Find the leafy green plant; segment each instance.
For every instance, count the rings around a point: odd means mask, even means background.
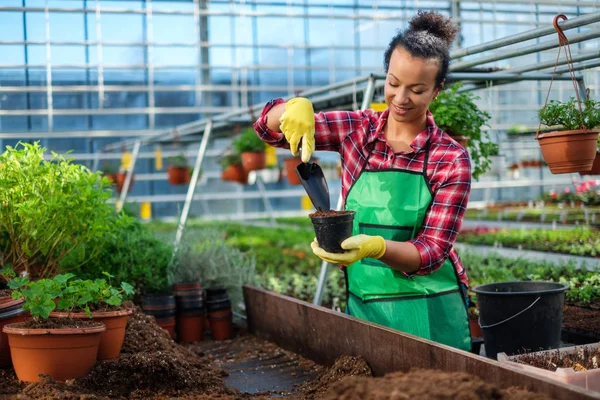
[[[530,130],[524,125],[513,125],[508,129],[506,133],[509,135],[518,135],[518,134],[530,132]]]
[[[75,275],[71,273],[57,275],[53,278],[48,278],[35,281],[31,281],[26,277],[17,277],[12,269],[6,268],[0,271],[0,275],[8,282],[8,286],[12,291],[12,299],[24,298],[23,309],[29,310],[34,319],[47,319],[52,311],[66,311],[70,313],[74,311],[81,310],[92,316],[90,306],[96,309],[105,306],[121,306],[124,296],[133,295],[133,287],[126,282],[122,282],[120,289],[112,287],[105,279],[85,280],[78,279],[74,280]],[[110,279],[112,275],[104,273]]]
[[[257,135],[253,128],[248,128],[241,132],[241,133],[237,138],[233,140],[232,144],[237,153],[252,152],[261,153],[265,151],[265,144]]]
[[[240,310],[243,304],[242,285],[247,284],[252,284],[256,282],[256,261],[254,257],[224,242],[225,234],[222,230],[206,228],[198,231],[189,231],[179,247],[173,266],[173,281],[191,281],[198,280],[202,282],[205,287],[214,286],[222,286],[226,288],[232,301],[232,305],[235,310]]]
[[[468,136],[467,148],[473,162],[473,178],[476,179],[482,174],[490,169],[491,165],[490,157],[493,152],[497,152],[498,145],[492,142],[488,131],[483,129],[490,118],[489,114],[479,109],[475,103],[479,98],[470,92],[458,92],[463,84],[457,83],[440,92],[436,100],[431,103],[429,109],[433,115],[436,123],[441,129],[453,136]]]
[[[102,179],[100,172],[94,173],[82,165],[77,164],[53,152],[50,162],[44,159],[45,149],[37,142],[33,144],[19,143],[15,148],[7,146],[5,152],[0,155],[0,188],[0,230],[6,238],[4,248],[0,249],[0,265],[11,265],[17,274],[26,271],[30,276],[51,277],[57,273],[59,263],[67,256],[77,253],[76,265],[82,265],[98,256],[100,251],[99,247],[87,245],[89,241],[96,241],[99,245],[113,234],[120,215],[115,217],[114,208],[107,201],[111,196],[108,179]]]
[[[180,154],[180,155],[172,157],[167,158],[167,163],[173,167],[182,168],[188,167],[188,162],[186,157],[182,154]]]
[[[574,98],[570,98],[566,103],[554,100],[552,100],[543,108],[538,111],[538,116],[542,124],[560,130],[592,129],[600,127],[600,102],[590,99],[582,101],[582,112],[580,113],[578,106]]]
[[[100,244],[93,243],[94,246],[100,246],[100,256],[92,260],[84,265],[74,269],[70,258],[65,259],[60,269],[71,270],[80,278],[94,279],[106,272],[117,281],[125,281],[134,286],[136,297],[151,293],[164,293],[170,289],[170,263],[173,249],[170,243],[157,237],[147,226],[139,222],[130,219],[117,230],[116,234]]]
[[[231,165],[241,165],[241,156],[239,153],[236,152],[232,153],[226,154],[220,158],[220,163],[223,169],[225,169]]]

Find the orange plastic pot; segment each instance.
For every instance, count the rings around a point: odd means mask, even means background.
[[[202,341],[203,337],[204,310],[191,310],[189,311],[182,312],[177,315],[177,338],[179,343],[192,343]]]
[[[232,314],[231,310],[222,310],[220,311],[210,312],[208,316],[210,323],[212,334],[213,340],[226,340],[231,339],[233,334],[232,323]]]
[[[591,170],[584,172],[580,172],[580,175],[584,176],[585,175],[600,175],[600,153],[597,152]]]
[[[243,169],[247,172],[257,170],[263,170],[266,166],[266,152],[242,152],[241,155]]]
[[[480,338],[483,337],[482,331],[480,326],[479,323],[478,319],[469,319],[469,323],[470,331],[472,337]]]
[[[160,318],[162,319],[156,318],[156,320],[157,324],[166,331],[172,339],[175,339],[175,331],[176,321],[175,317],[170,317],[166,318]]]
[[[122,172],[120,172],[115,175],[115,182],[117,190],[120,193],[122,191],[126,178],[126,173]],[[131,191],[132,188],[134,183],[134,179],[135,175],[133,173],[132,175],[128,191]]]
[[[246,184],[248,180],[248,172],[244,170],[243,166],[240,164],[235,165],[230,165],[222,171],[221,179],[224,181],[228,181],[237,182],[242,184]]]
[[[97,359],[101,360],[118,359],[124,340],[126,327],[129,316],[133,313],[133,309],[104,312],[92,312],[92,320],[103,323],[106,327],[106,331],[102,334],[99,346]],[[51,318],[68,318],[69,316],[74,319],[90,319],[86,313],[70,313],[62,312],[52,312],[50,315]]]
[[[168,180],[170,184],[175,185],[189,184],[191,179],[190,167],[181,167],[169,166],[167,169],[168,176]]]
[[[586,172],[592,169],[596,154],[599,129],[595,130],[580,130],[556,131],[535,135],[538,141],[544,158],[550,170],[554,174],[559,174],[577,172]]]
[[[15,324],[9,324],[2,329],[8,336],[13,366],[18,379],[27,382],[40,382],[39,374],[47,374],[56,380],[63,381],[80,377],[88,373],[96,362],[101,335],[107,329],[104,325],[88,328],[40,329],[30,329],[14,327]]]

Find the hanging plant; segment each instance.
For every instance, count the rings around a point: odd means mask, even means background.
[[[588,99],[581,101],[576,80],[574,76],[574,69],[568,40],[558,24],[558,19],[567,20],[566,15],[560,14],[554,18],[553,24],[558,33],[559,39],[559,49],[555,67],[556,72],[561,50],[565,47],[565,54],[576,96],[576,100],[572,98],[566,103],[553,100],[548,103],[548,99],[552,86],[552,79],[550,85],[544,106],[538,113],[540,123],[536,137],[539,143],[544,158],[553,174],[557,174],[577,172],[587,172],[592,169],[597,152],[598,135],[600,130],[596,129],[600,124],[600,109],[597,102]],[[540,129],[542,124],[557,130],[541,134]]]

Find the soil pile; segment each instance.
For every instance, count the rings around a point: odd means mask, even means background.
[[[546,396],[516,389],[502,390],[485,382],[479,378],[465,373],[450,373],[441,371],[416,369],[408,373],[392,373],[380,378],[370,378],[363,376],[348,377],[333,384],[327,392],[320,398],[324,400],[384,400],[417,399],[442,400],[551,400]]]
[[[600,337],[600,314],[598,311],[598,306],[594,305],[597,309],[579,307],[577,306],[565,305],[563,311],[563,327],[571,331],[584,333],[596,337]]]
[[[361,357],[342,356],[336,360],[332,367],[324,370],[316,379],[299,386],[300,397],[303,399],[320,399],[323,395],[332,385],[344,378],[351,377],[362,377],[367,378],[373,376],[372,370],[364,359]]]

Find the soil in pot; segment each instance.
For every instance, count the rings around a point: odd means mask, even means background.
[[[320,247],[326,251],[332,253],[343,253],[344,251],[341,247],[341,243],[346,239],[352,235],[352,228],[355,211],[338,211],[332,210],[327,212],[317,211],[309,215],[313,224],[317,241]]]
[[[569,331],[583,333],[595,337],[600,338],[600,310],[596,309],[579,307],[572,305],[565,305],[563,309],[563,328]]]

